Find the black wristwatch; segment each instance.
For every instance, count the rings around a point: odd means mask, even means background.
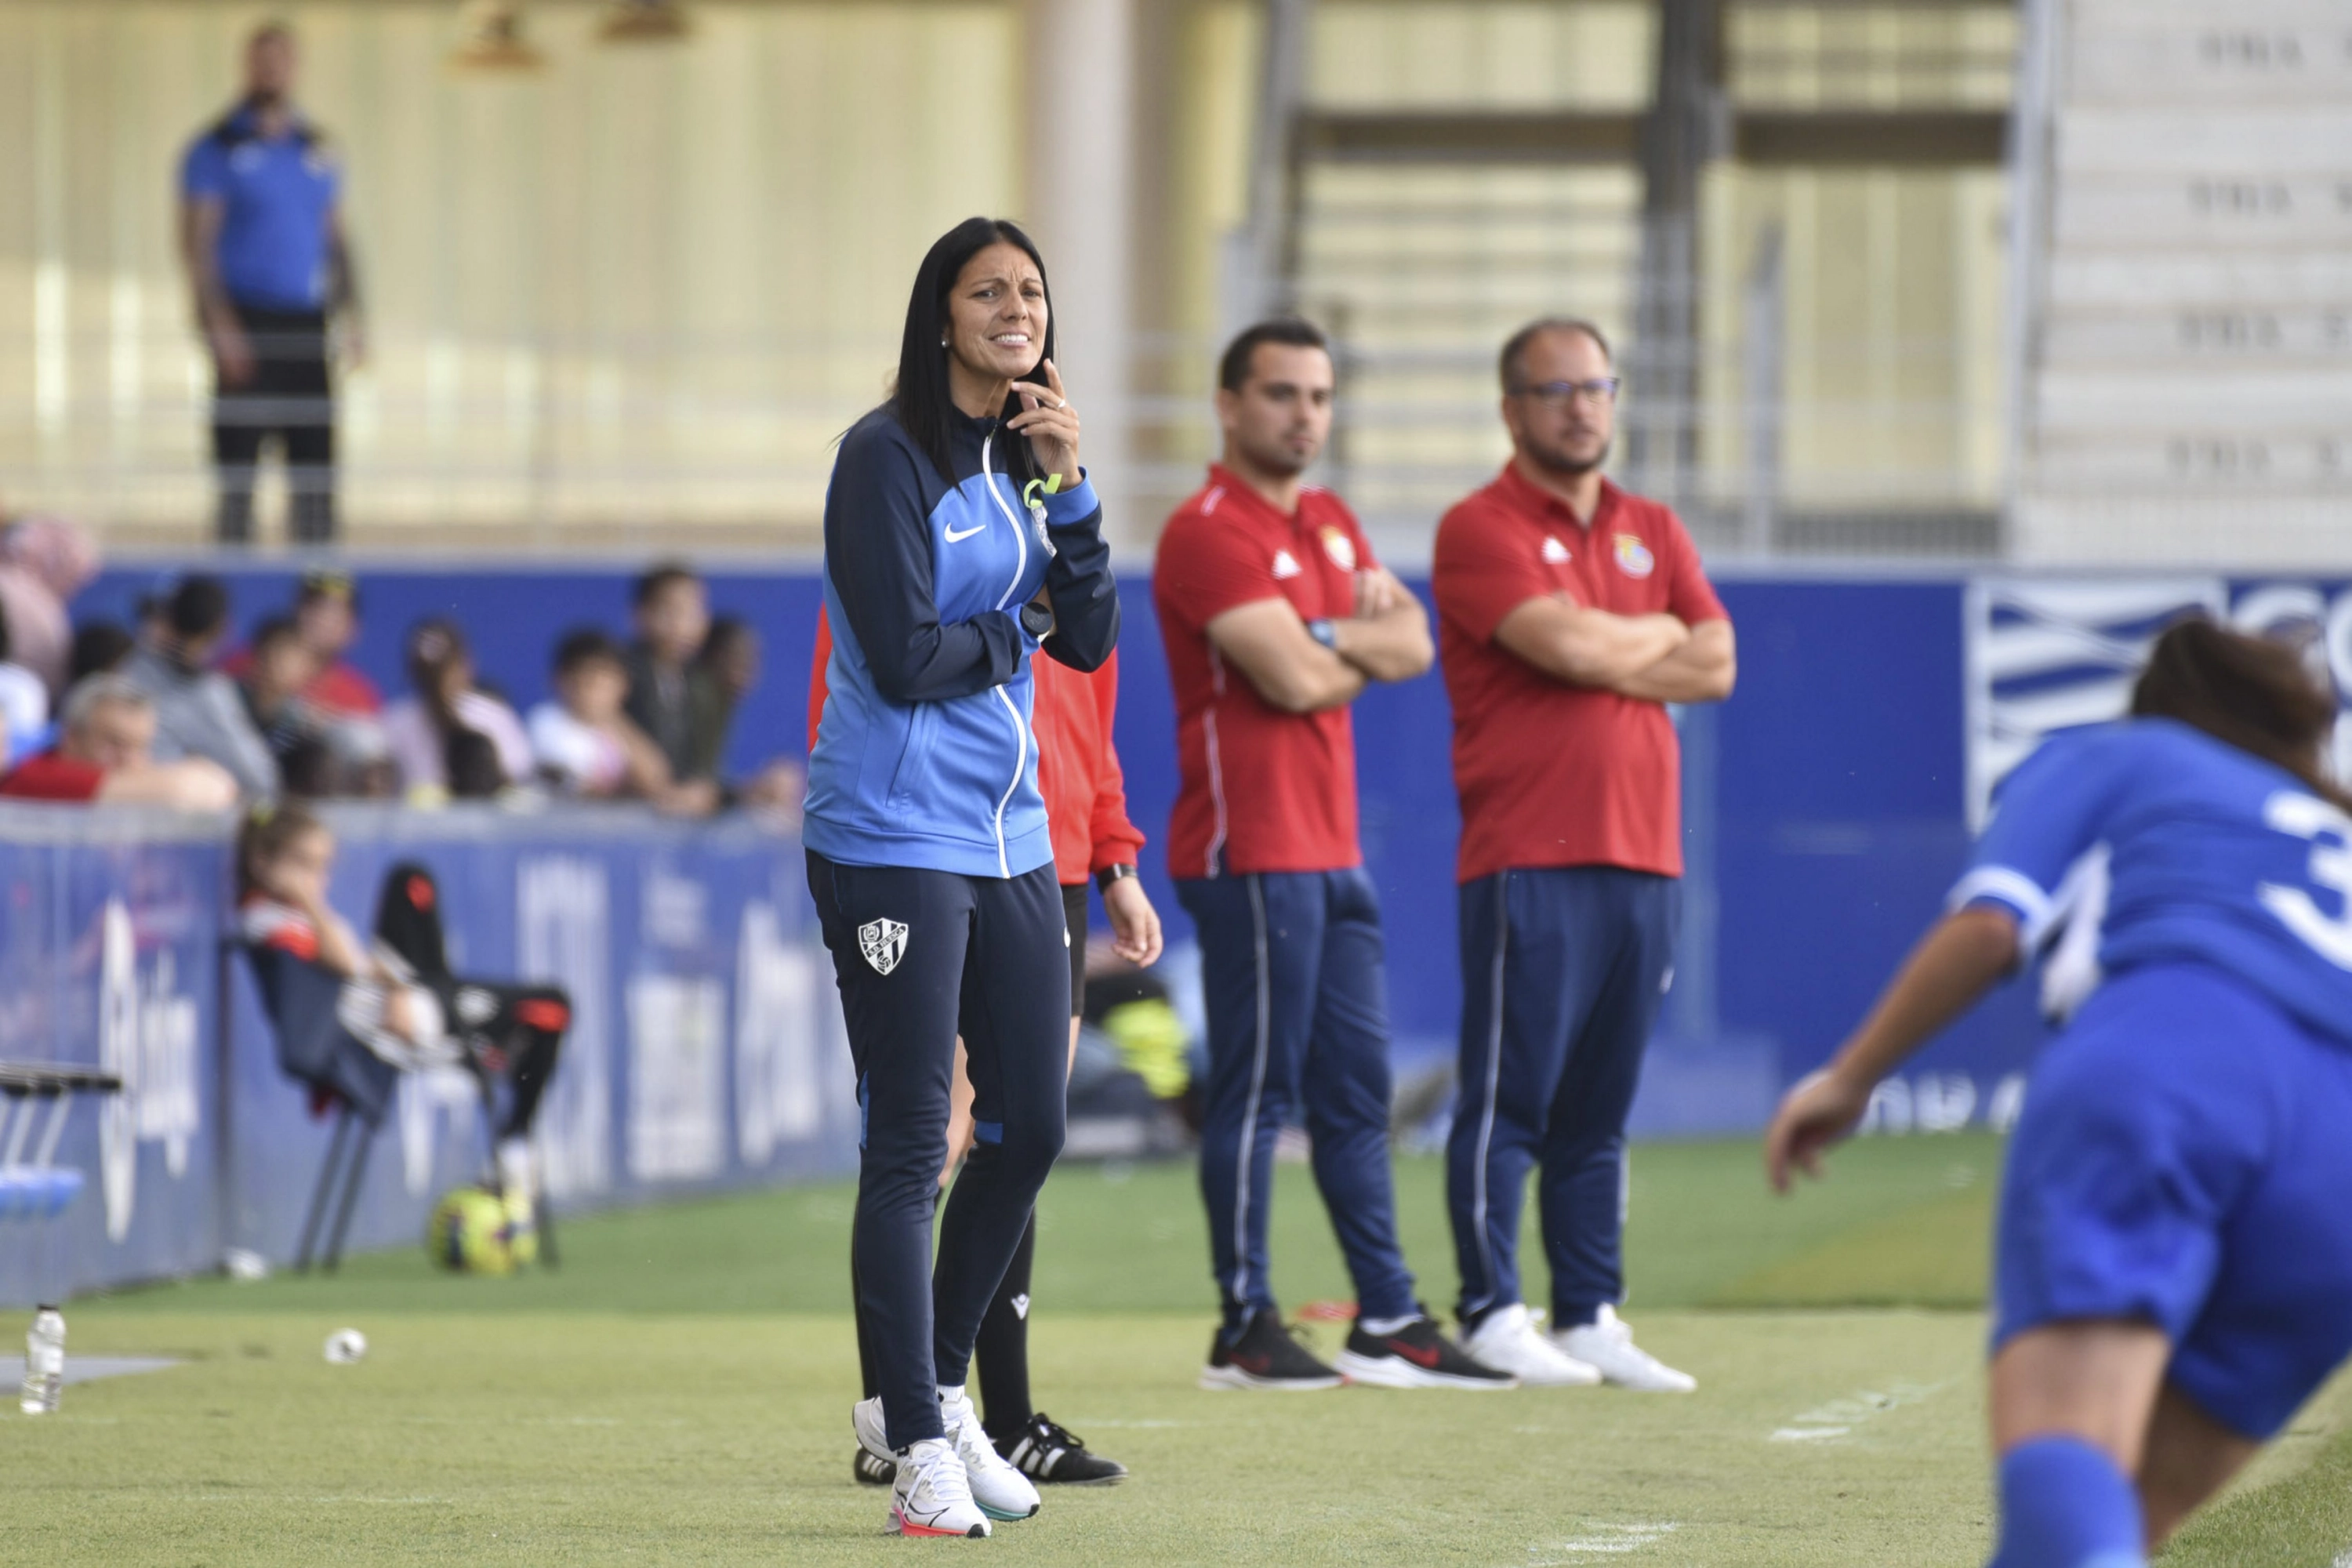
[[[1054,628],[1055,619],[1051,609],[1033,601],[1024,605],[1018,614],[1021,625],[1030,637],[1040,641],[1044,640]]]
[[[1109,887],[1120,880],[1138,877],[1137,867],[1131,864],[1112,864],[1096,871],[1094,879],[1098,890],[1107,893]]]

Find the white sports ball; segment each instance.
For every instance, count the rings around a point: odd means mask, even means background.
[[[362,1331],[354,1328],[344,1328],[332,1332],[324,1342],[324,1357],[331,1364],[353,1364],[362,1360],[368,1350],[367,1340]]]

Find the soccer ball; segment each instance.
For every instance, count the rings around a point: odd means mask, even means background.
[[[426,1244],[429,1256],[443,1268],[455,1271],[493,1275],[509,1275],[516,1267],[512,1233],[503,1201],[496,1194],[478,1187],[464,1187],[448,1192],[435,1206],[428,1226]]]
[[[344,1328],[337,1331],[329,1336],[324,1344],[324,1360],[332,1364],[354,1364],[363,1359],[368,1349],[365,1335],[356,1328]]]

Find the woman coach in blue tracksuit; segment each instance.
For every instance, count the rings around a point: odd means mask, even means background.
[[[1078,463],[1078,423],[1055,371],[1049,298],[1038,250],[1013,224],[973,217],[943,236],[924,258],[911,294],[894,395],[843,437],[824,506],[824,599],[835,637],[804,814],[810,883],[844,1003],[862,1109],[862,1163],[852,1250],[856,1287],[882,1394],[853,1415],[860,1442],[898,1465],[890,1524],[902,1533],[986,1535],[989,1521],[1034,1512],[1037,1492],[995,1452],[961,1390],[978,1328],[1063,1140],[1069,980],[1065,919],[1036,771],[1028,658],[1041,647],[1073,668],[1095,669],[1114,647],[1120,616],[1097,501]],[[955,1040],[966,1041],[978,1142],[948,1202],[934,1268],[930,1220],[946,1145]]]

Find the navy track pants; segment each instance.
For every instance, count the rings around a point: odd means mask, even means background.
[[[1178,881],[1178,899],[1198,927],[1207,1016],[1209,1061],[1201,1148],[1201,1180],[1226,1334],[1237,1334],[1255,1312],[1276,1308],[1268,1273],[1267,1226],[1276,1139],[1285,1122],[1303,1118],[1311,1139],[1313,1170],[1367,1318],[1402,1318],[1416,1311],[1412,1284],[1397,1239],[1389,1142],[1391,1082],[1382,942],[1377,895],[1367,873],[1355,868],[1327,872],[1265,873]]]
[[[1592,1321],[1600,1306],[1621,1302],[1626,1120],[1636,1090],[1643,1056],[1669,983],[1681,892],[1678,879],[1612,866],[1510,869],[1464,884],[1459,890],[1464,999],[1459,1052],[1459,1098],[1448,1143],[1447,1194],[1462,1286],[1459,1312],[1466,1321],[1521,1300],[1517,1254],[1523,1194],[1529,1166],[1539,1163],[1540,1215],[1556,1322],[1570,1326]]]
[[[936,1387],[964,1384],[979,1326],[1026,1228],[1033,1203],[1064,1142],[1070,969],[1062,896],[1051,864],[1007,880],[923,869],[844,865],[809,852],[808,877],[841,994],[861,1103],[861,1166],[852,1242],[861,1321],[876,1365],[888,1439],[895,1448],[943,1434]],[[934,1265],[931,1220],[946,1152],[955,1042],[962,1035],[974,1096],[976,1142],[945,1206]]]

